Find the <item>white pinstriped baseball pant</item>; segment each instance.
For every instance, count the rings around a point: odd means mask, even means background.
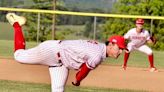
[[[142,45],[138,47],[133,46],[133,43],[128,43],[127,48],[129,51],[130,52],[134,50],[137,50],[144,53],[148,55],[152,55],[152,53],[153,53],[151,48],[150,48],[146,45]]]
[[[48,40],[50,41],[46,41],[33,48],[25,50],[24,49],[20,49],[15,52],[14,55],[15,60],[20,63],[29,64],[38,64],[50,66],[54,66],[53,67],[49,67],[50,76],[51,80],[51,86],[52,92],[64,92],[64,87],[66,83],[68,75],[68,73],[69,69],[64,66],[61,62],[59,64],[58,60],[59,62],[57,55],[58,51],[59,53],[60,48],[59,39],[58,41],[52,40]]]

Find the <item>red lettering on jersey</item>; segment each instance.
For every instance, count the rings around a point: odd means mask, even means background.
[[[146,38],[142,36],[131,36],[132,39],[143,40]]]

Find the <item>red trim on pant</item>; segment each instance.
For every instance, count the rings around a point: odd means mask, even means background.
[[[13,24],[14,30],[14,51],[18,50],[19,49],[25,49],[25,41],[22,31],[22,29],[18,22],[16,22]]]

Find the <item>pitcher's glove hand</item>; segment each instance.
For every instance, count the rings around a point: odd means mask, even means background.
[[[157,40],[155,36],[154,36],[150,37],[150,38],[154,45],[156,44]]]
[[[122,65],[122,69],[125,70],[127,69],[127,66]]]
[[[77,86],[81,85],[80,84],[80,82],[75,82],[77,83],[72,82],[72,85]]]

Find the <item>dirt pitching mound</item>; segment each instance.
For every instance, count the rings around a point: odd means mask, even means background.
[[[164,71],[163,69],[159,69],[159,72],[148,72],[146,68],[137,68],[129,67],[128,70],[124,71],[125,70],[121,70],[120,66],[100,65],[99,67],[92,71],[90,73],[86,78],[82,81],[81,86],[93,87],[110,88],[126,89],[139,90],[147,90],[153,92],[164,92]],[[2,58],[0,60],[0,79],[3,80],[7,80],[22,81],[38,83],[50,83],[50,78],[47,66],[37,65],[32,65],[20,64],[16,62],[12,59],[8,59]],[[72,84],[70,83],[74,80],[76,71],[72,70],[71,69],[69,76],[69,78],[67,84],[70,85]]]

